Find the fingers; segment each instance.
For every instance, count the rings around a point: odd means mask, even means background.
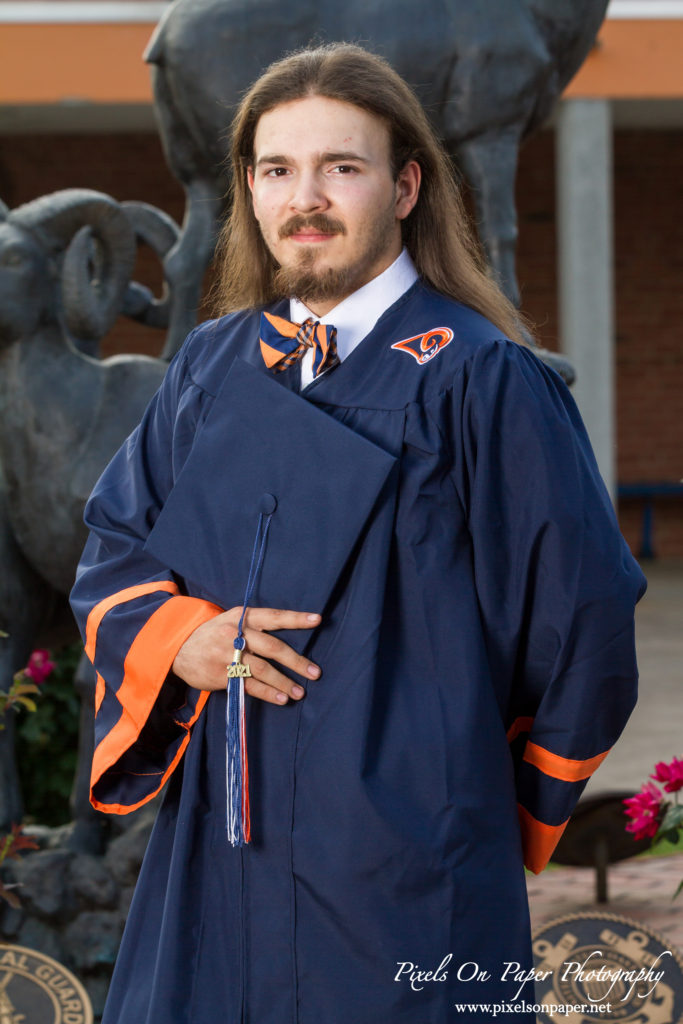
[[[309,679],[318,679],[322,673],[319,667],[265,630],[294,629],[312,629],[321,622],[320,614],[279,609],[249,608],[245,616],[243,633],[247,645],[242,661],[249,666],[252,676],[245,678],[245,690],[252,696],[279,705],[286,704],[290,699],[299,700],[306,694],[304,688],[289,678],[277,666]],[[179,651],[173,666],[174,672],[191,686],[201,689],[223,689],[226,684],[226,669],[233,659],[235,638],[242,608],[236,607],[217,616],[194,631]]]
[[[250,668],[253,677],[245,679],[245,691],[253,696],[278,704],[286,704],[289,698],[299,701],[305,694],[305,690],[270,662],[274,661],[300,675],[316,680],[320,675],[320,668],[312,662],[300,655],[281,640],[264,633],[248,629],[244,634],[247,645],[247,649],[242,659]]]
[[[248,607],[245,617],[245,626],[262,631],[275,631],[283,629],[311,629],[320,623],[321,618],[319,614],[280,609],[262,608],[256,608]],[[227,614],[231,616],[236,612],[239,620],[242,608],[231,609]]]
[[[308,659],[298,653],[283,641],[269,634],[250,628],[243,630],[248,652],[276,662],[299,675],[313,679],[317,679],[320,675],[320,668]]]
[[[300,700],[305,694],[304,688],[289,679],[268,663],[249,655],[245,660],[249,665],[253,675],[245,679],[245,691],[250,695],[271,703],[282,705],[288,703],[289,698]]]

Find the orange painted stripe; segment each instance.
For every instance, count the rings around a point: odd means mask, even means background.
[[[222,608],[198,598],[176,596],[171,598],[152,614],[138,634],[130,648],[124,663],[124,680],[115,694],[122,707],[122,715],[118,721],[99,743],[94,753],[91,781],[93,786],[136,740],[148,717],[179,649],[190,634],[200,625],[221,613]]]
[[[597,43],[563,94],[565,98],[589,98],[606,97],[614,99],[667,99],[680,98],[683,94],[683,75],[681,71],[681,53],[683,49],[683,19],[607,19],[601,27]]]
[[[609,749],[594,757],[586,760],[573,760],[559,756],[530,741],[526,745],[523,759],[538,768],[546,774],[562,781],[575,782],[588,778],[597,768],[609,753]]]
[[[532,717],[521,716],[514,720],[507,732],[507,739],[510,744],[521,732],[529,732],[533,726],[534,718]]]
[[[161,778],[159,784],[155,790],[133,805],[107,804],[97,800],[93,795],[91,789],[90,802],[94,808],[106,813],[125,814],[132,812],[151,800],[158,794],[179,763],[190,740],[190,728],[198,719],[210,695],[209,691],[201,691],[194,715],[186,725],[188,734],[183,738],[175,756]]]
[[[89,615],[86,625],[86,639],[85,652],[92,663],[95,656],[97,633],[102,620],[106,613],[114,607],[143,595],[155,592],[168,592],[172,594],[178,594],[178,586],[173,582],[163,580],[136,585],[117,592],[104,599],[94,606]]]
[[[98,712],[105,695],[106,685],[102,676],[98,673],[96,673],[95,711],[96,716]]]
[[[46,24],[3,24],[0,28],[0,102],[7,104],[42,104],[79,101],[110,104],[129,103],[151,104],[152,96],[149,68],[142,59],[142,53],[154,28],[153,24]],[[567,97],[652,98],[680,98],[683,94],[680,54],[683,49],[683,19],[608,19],[600,29],[598,46],[593,49],[565,92]]]
[[[537,874],[545,868],[570,819],[557,826],[550,826],[538,820],[520,804],[518,804],[518,811],[525,865],[528,869]]]
[[[7,104],[38,104],[80,101],[100,103],[151,103],[152,95],[149,66],[142,60],[142,54],[152,32],[153,24],[5,24],[0,25],[0,102]]]

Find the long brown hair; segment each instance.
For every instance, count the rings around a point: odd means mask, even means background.
[[[253,212],[246,170],[253,163],[255,130],[262,115],[280,105],[312,94],[349,103],[381,118],[390,131],[392,167],[395,176],[409,159],[418,161],[423,175],[416,207],[402,223],[403,240],[422,278],[437,290],[479,311],[511,338],[524,343],[518,313],[491,278],[468,219],[448,157],[441,146],[416,95],[385,60],[353,44],[336,43],[298,51],[272,64],[248,91],[238,109],[232,124],[232,209],[221,233],[218,249],[219,277],[214,294],[218,314],[261,305],[282,297],[275,288],[274,277],[277,266],[265,244]]]

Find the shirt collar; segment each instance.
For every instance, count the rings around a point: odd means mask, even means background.
[[[400,298],[417,280],[418,274],[408,251],[404,248],[398,258],[383,272],[343,300],[325,315],[318,317],[307,308],[304,303],[294,297],[290,301],[290,319],[299,324],[310,316],[324,324],[333,324],[337,330],[337,352],[341,360],[347,357],[364,337],[368,335],[384,312]]]

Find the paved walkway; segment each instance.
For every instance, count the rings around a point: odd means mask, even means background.
[[[683,757],[683,562],[653,562],[642,566],[648,580],[648,590],[637,607],[636,618],[636,633],[640,680],[640,695],[639,702],[620,740],[589,782],[585,794],[627,789],[638,791],[657,761],[670,760],[674,756]]]
[[[621,739],[589,783],[587,794],[630,789],[636,792],[646,780],[656,762],[683,756],[683,563],[654,563],[643,567],[650,583],[648,591],[638,607],[636,618],[638,652],[641,680],[640,701]],[[672,897],[683,875],[683,854],[676,853],[665,857],[629,859],[609,868],[609,904],[595,903],[595,871],[588,868],[555,868],[527,879],[533,928],[537,929],[545,922],[571,913],[599,910],[640,921],[663,936],[676,948],[683,951],[683,891],[673,903]]]
[[[674,902],[672,898],[683,875],[683,853],[663,857],[636,858],[616,864],[609,869],[608,884],[609,903],[595,903],[595,871],[589,868],[559,868],[547,870],[538,876],[528,876],[527,884],[533,932],[552,919],[579,912],[594,911],[606,912],[641,922],[667,940],[667,944],[683,953],[683,891]]]

